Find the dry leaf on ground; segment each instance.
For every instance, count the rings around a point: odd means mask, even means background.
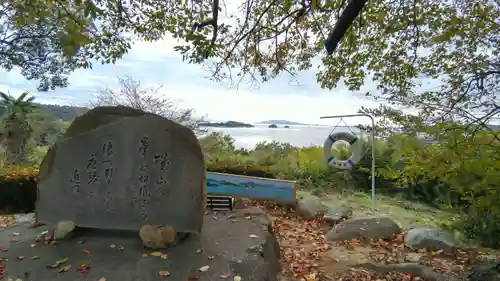
[[[62,265],[68,262],[69,260],[68,258],[64,258],[64,259],[59,260],[54,263],[54,264],[47,266],[47,268],[57,268]]]
[[[170,272],[168,271],[159,271],[159,275],[165,277],[170,276]]]
[[[201,267],[200,266],[199,271],[204,272],[208,271],[210,267],[211,266],[206,265]]]
[[[91,255],[91,252],[88,250],[85,249],[80,251],[88,255]]]
[[[59,269],[58,273],[63,273],[69,271],[71,269],[71,265],[67,265]]]

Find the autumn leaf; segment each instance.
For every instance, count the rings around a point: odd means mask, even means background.
[[[47,268],[57,268],[63,264],[67,263],[69,260],[68,258],[64,258],[64,259],[59,260],[54,263],[54,264],[47,266]]]
[[[88,250],[85,249],[80,251],[88,255],[91,255],[91,252]]]
[[[210,267],[211,266],[206,265],[201,267],[200,266],[199,271],[204,272],[208,271]]]
[[[159,271],[159,275],[165,277],[170,276],[170,272],[168,271]]]
[[[58,273],[63,273],[69,271],[71,269],[71,265],[67,265],[59,269]]]
[[[153,252],[149,254],[151,255],[149,256],[159,257],[163,255],[163,253],[161,252]]]
[[[167,254],[163,254],[159,257],[162,259],[168,259],[168,255]]]
[[[230,274],[223,274],[219,276],[221,277],[219,278],[224,279],[228,279],[230,276]]]

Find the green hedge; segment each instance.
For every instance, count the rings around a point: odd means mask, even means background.
[[[17,167],[8,167],[0,168],[0,211],[7,213],[24,213],[33,212],[37,198],[37,181],[38,169],[34,168],[25,168],[15,166]]]
[[[0,212],[7,213],[26,213],[34,211],[37,198],[37,177],[39,170],[35,168],[11,167],[6,167],[4,168],[0,168]],[[271,178],[276,178],[273,174],[248,165],[224,166],[208,165],[207,170],[211,172],[228,173],[242,175]]]
[[[256,177],[269,178],[276,178],[276,176],[275,175],[271,173],[257,168],[251,165],[243,165],[245,164],[231,166],[223,165],[209,165],[211,164],[207,165],[207,171],[210,172],[226,173],[231,174],[250,176]]]

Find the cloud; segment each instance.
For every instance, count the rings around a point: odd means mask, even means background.
[[[36,96],[39,102],[56,104],[79,105],[87,105],[97,91],[105,87],[118,89],[117,77],[128,75],[140,81],[144,87],[163,85],[163,95],[180,102],[181,106],[195,108],[197,115],[214,120],[235,120],[247,122],[255,122],[267,119],[284,119],[307,123],[332,124],[332,120],[320,120],[319,117],[325,115],[354,114],[361,106],[370,107],[378,106],[375,102],[365,99],[357,93],[351,93],[342,85],[331,91],[322,90],[317,84],[314,70],[304,71],[295,79],[287,75],[282,75],[271,82],[252,87],[244,83],[237,88],[211,81],[206,77],[210,74],[199,65],[192,65],[182,61],[182,56],[172,48],[178,42],[173,38],[168,36],[158,42],[136,42],[122,60],[113,65],[95,64],[92,70],[76,70],[70,77],[70,87],[48,92],[36,92],[36,82],[27,80],[16,70],[10,72],[0,71],[0,90],[16,95],[27,90]],[[366,123],[366,118],[352,119],[352,124],[359,122]],[[368,89],[373,85],[367,84]]]

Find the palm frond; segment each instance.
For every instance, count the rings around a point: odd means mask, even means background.
[[[30,93],[26,91],[22,93],[16,100],[16,102],[25,102],[24,98],[25,99],[28,95]]]
[[[3,93],[5,92],[0,92],[0,97],[5,101],[3,102],[9,103],[13,101],[11,100],[13,100],[11,95],[9,94]]]

